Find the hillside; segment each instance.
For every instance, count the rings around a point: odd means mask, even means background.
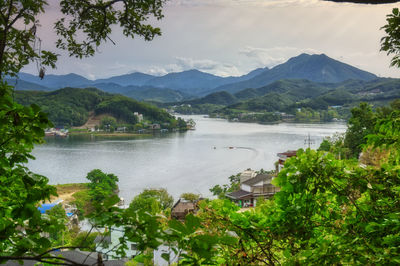
[[[160,88],[148,86],[137,86],[131,85],[127,86],[123,86],[113,83],[96,83],[94,86],[99,89],[106,92],[111,93],[117,93],[135,99],[139,101],[143,101],[152,102],[150,101],[159,102],[171,102],[182,101],[190,97],[190,95],[184,93],[179,91],[166,88]],[[85,87],[93,87],[92,85],[84,86]]]
[[[258,122],[261,116],[264,122],[280,120],[274,113],[281,112],[295,116],[299,109],[303,109],[310,114],[316,115],[312,120],[305,120],[299,117],[297,121],[307,122],[314,121],[316,122],[323,117],[323,121],[329,121],[334,118],[340,118],[347,119],[350,114],[350,109],[363,101],[367,102],[375,106],[382,106],[393,100],[400,98],[400,79],[396,79],[380,78],[369,81],[349,80],[339,83],[319,83],[306,80],[299,80],[293,79],[276,81],[266,86],[254,89],[245,89],[238,92],[233,95],[227,92],[218,92],[210,94],[204,97],[188,101],[170,104],[176,112],[181,112],[185,114],[208,114],[232,119],[242,117],[238,120],[243,120],[249,122]],[[258,113],[250,118],[246,113],[254,113]],[[267,116],[262,114],[272,113]]]
[[[174,118],[165,111],[149,104],[137,101],[126,96],[109,94],[94,88],[81,89],[73,88],[66,88],[50,92],[28,91],[16,91],[15,95],[16,101],[24,105],[28,105],[34,103],[40,106],[44,111],[48,113],[50,119],[56,126],[81,126],[88,120],[90,111],[98,115],[105,113],[111,115],[121,122],[131,124],[136,123],[137,119],[133,112],[138,112],[142,114],[146,120],[159,123],[170,123]]]

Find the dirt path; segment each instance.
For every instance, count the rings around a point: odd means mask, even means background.
[[[63,202],[68,204],[69,203],[74,200],[73,194],[79,191],[87,189],[86,184],[80,183],[76,183],[78,184],[72,184],[56,185],[58,197],[51,196],[51,202],[61,199]]]
[[[97,115],[97,117],[92,110],[89,114],[89,117],[87,121],[84,125],[77,127],[72,127],[75,129],[88,129],[95,128],[96,124],[98,126],[100,126],[101,121],[104,116],[110,116],[106,114]]]

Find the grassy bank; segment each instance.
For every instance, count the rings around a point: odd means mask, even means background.
[[[55,185],[55,186],[57,190],[58,197],[53,197],[52,196],[51,201],[58,199],[62,199],[65,203],[70,203],[76,200],[77,193],[78,194],[86,193],[88,189],[87,187],[87,183],[71,183],[69,184],[61,184]]]

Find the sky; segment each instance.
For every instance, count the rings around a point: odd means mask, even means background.
[[[169,0],[163,11],[165,17],[160,21],[152,21],[153,25],[160,27],[163,34],[149,43],[138,37],[134,39],[126,38],[118,27],[114,27],[111,38],[116,44],[109,42],[101,45],[94,57],[81,59],[70,58],[63,52],[56,49],[54,44],[56,37],[52,29],[55,20],[60,15],[55,0],[51,0],[51,4],[40,18],[41,28],[37,31],[42,41],[42,47],[61,54],[55,70],[47,69],[48,74],[62,74],[75,73],[90,79],[104,78],[136,72],[140,72],[159,75],[193,69],[221,76],[239,76],[261,67],[272,67],[285,62],[290,58],[302,53],[317,54],[323,53],[335,59],[383,77],[400,77],[400,69],[389,67],[391,57],[380,51],[380,40],[385,34],[380,28],[385,25],[386,15],[390,13],[395,4],[379,5],[366,5],[328,2],[320,0]],[[31,64],[22,71],[29,73],[38,74],[36,64]]]

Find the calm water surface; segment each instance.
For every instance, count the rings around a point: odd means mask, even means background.
[[[347,126],[342,123],[316,124],[294,124],[284,123],[276,125],[264,125],[245,123],[234,123],[219,119],[204,118],[200,116],[182,116],[186,118],[194,118],[197,124],[196,130],[183,133],[173,133],[152,138],[130,139],[99,139],[76,137],[70,137],[66,139],[47,139],[47,143],[36,147],[33,153],[37,160],[30,161],[27,165],[33,172],[47,176],[52,184],[65,183],[86,182],[86,174],[93,169],[99,168],[105,172],[116,174],[119,178],[120,195],[128,202],[145,188],[166,188],[176,199],[182,192],[191,192],[210,196],[209,188],[215,185],[228,183],[228,177],[249,168],[258,170],[262,168],[268,170],[273,169],[278,152],[306,147],[304,141],[309,134],[316,143],[310,146],[316,149],[324,137],[332,135],[337,132],[344,132]]]

